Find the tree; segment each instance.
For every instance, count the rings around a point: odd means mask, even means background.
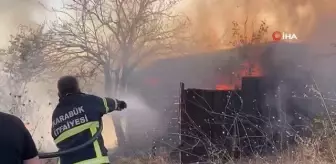
[[[261,65],[260,61],[264,53],[265,49],[261,44],[267,43],[268,41],[267,34],[268,30],[268,26],[265,21],[261,21],[258,25],[256,30],[254,21],[249,24],[249,21],[247,17],[243,24],[233,21],[232,24],[232,36],[230,39],[229,44],[234,48],[236,48],[238,54],[230,59],[226,67],[227,69],[222,70],[227,70],[226,74],[233,74],[231,81],[233,81],[234,85],[239,88],[240,84],[241,78],[245,76],[259,76],[262,74]]]
[[[10,44],[8,48],[4,50],[2,50],[4,59],[4,68],[2,73],[3,79],[7,87],[5,89],[6,95],[3,99],[7,100],[9,102],[3,102],[3,105],[8,103],[10,104],[5,108],[10,110],[8,111],[24,120],[27,115],[27,111],[21,109],[24,103],[29,100],[23,100],[24,95],[26,95],[27,91],[27,84],[37,76],[44,71],[45,65],[46,63],[43,62],[41,56],[41,49],[43,49],[43,45],[39,37],[42,35],[43,26],[37,26],[33,28],[26,26],[19,26],[17,35],[12,35],[10,40]]]
[[[125,92],[127,87],[127,79],[137,66],[142,62],[157,56],[173,53],[174,47],[178,43],[176,38],[186,24],[184,20],[173,12],[173,7],[179,2],[175,0],[75,0],[70,4],[64,4],[64,8],[60,10],[54,10],[57,15],[58,20],[52,23],[43,40],[47,45],[43,51],[45,60],[54,71],[73,71],[82,76],[91,78],[98,75],[103,74],[105,94],[111,96],[112,93],[117,94],[117,91]],[[120,122],[115,120],[115,124],[117,131],[117,135],[121,133]],[[118,139],[123,137],[118,135]]]
[[[104,77],[105,88],[107,96],[113,94],[119,89],[126,88],[127,82],[127,78],[136,67],[143,61],[156,55],[171,53],[176,35],[184,24],[178,16],[172,13],[172,8],[177,2],[174,0],[80,0],[74,0],[73,3],[65,5],[63,10],[55,10],[58,15],[58,21],[52,23],[46,42],[50,43],[46,52],[49,58],[58,68],[63,69],[63,66],[76,66],[82,74],[90,77],[97,73],[103,72]],[[112,84],[114,79],[114,87]]]
[[[4,72],[8,75],[10,80],[17,85],[20,83],[23,85],[32,80],[36,77],[42,74],[46,69],[49,65],[44,60],[43,53],[42,51],[46,45],[42,40],[43,34],[44,24],[40,25],[36,25],[36,27],[30,27],[21,25],[18,29],[18,33],[15,35],[11,35],[10,44],[8,48],[2,51],[5,58],[4,67]]]
[[[29,85],[32,81],[36,81],[40,76],[43,73],[47,70],[48,63],[44,62],[42,50],[44,49],[45,45],[42,40],[43,34],[44,24],[31,27],[22,25],[19,26],[18,31],[15,35],[11,35],[10,44],[6,49],[1,50],[4,63],[3,72],[1,72],[3,85],[5,86],[0,91],[2,93],[1,102],[1,106],[5,111],[18,117],[22,120],[37,142],[39,150],[41,148],[45,140],[43,134],[39,129],[44,124],[40,124],[46,117],[44,110],[40,110],[42,105],[32,99],[32,95],[28,94],[29,90]],[[51,106],[51,103],[47,104]]]

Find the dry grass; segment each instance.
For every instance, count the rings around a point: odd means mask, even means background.
[[[276,156],[270,156],[264,157],[256,156],[254,157],[241,159],[233,161],[227,162],[227,164],[336,164],[336,136],[334,135],[328,137],[317,137],[313,139],[307,139],[303,141],[298,141],[300,145],[291,150],[288,150]],[[153,158],[149,157],[125,158],[119,159],[119,160],[114,162],[114,164],[174,164],[169,162],[167,156],[161,156]],[[221,164],[222,162],[220,161],[212,161],[208,163]],[[52,162],[47,164],[53,164]]]
[[[336,164],[336,136],[332,126],[330,126],[330,120],[327,120],[322,123],[318,122],[323,125],[323,126],[316,130],[312,138],[304,139],[297,137],[296,141],[298,145],[281,153],[276,156],[265,156],[267,157],[256,156],[248,158],[244,158],[230,161],[225,164]],[[166,156],[161,156],[154,158],[147,157],[129,158],[125,158],[115,162],[117,164],[175,164],[168,161]],[[210,161],[207,163],[221,164],[226,162],[220,161]]]
[[[230,162],[227,164],[332,164],[336,163],[333,151],[335,153],[336,149],[335,137],[334,137],[323,140],[311,139],[304,141],[297,147],[292,150],[285,151],[277,156],[259,157],[255,157],[251,159],[242,159],[238,161],[234,162]]]
[[[315,128],[313,137],[305,139],[298,137],[296,138],[297,146],[292,146],[294,147],[274,156],[265,156],[267,157],[257,156],[233,160],[228,162],[218,161],[210,161],[206,164],[272,164],[336,164],[336,133],[334,130],[335,124],[330,122],[336,122],[336,120],[332,119],[320,119],[316,124],[318,128]],[[168,155],[160,155],[162,156],[155,157],[145,156],[129,158],[121,158],[117,161],[113,161],[114,164],[177,164],[168,161]],[[43,162],[43,164],[56,164],[55,160],[52,162]],[[332,116],[328,118],[336,118],[336,116]]]
[[[304,139],[298,136],[296,138],[296,146],[292,146],[290,149],[282,151],[282,153],[272,156],[266,156],[264,157],[260,156],[248,157],[250,158],[235,159],[227,162],[219,161],[210,161],[206,164],[335,164],[336,162],[336,114],[335,109],[329,109],[324,105],[327,116],[320,118],[324,119],[315,119],[312,123],[312,129],[313,133],[312,137]],[[168,154],[156,157],[152,157],[146,156],[130,158],[122,158],[112,163],[116,164],[177,164],[175,163],[169,162]],[[321,95],[321,101],[323,98]]]
[[[146,157],[130,158],[124,158],[119,160],[113,163],[118,164],[169,164],[171,163],[167,161],[169,160],[164,156],[159,157],[154,158]]]
[[[299,146],[291,150],[288,150],[276,156],[271,156],[263,157],[257,156],[249,158],[240,159],[233,161],[227,162],[227,164],[336,164],[335,152],[336,154],[336,136],[332,136],[324,139],[319,138],[313,139],[308,139],[304,141],[300,141]],[[137,158],[125,158],[115,162],[117,164],[174,164],[167,161],[167,157],[158,157],[154,158],[144,157]],[[220,161],[212,161],[208,163],[218,164],[223,163]]]

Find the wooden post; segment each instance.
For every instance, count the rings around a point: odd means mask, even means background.
[[[180,94],[179,103],[178,116],[179,132],[179,144],[177,145],[181,145],[182,143],[182,126],[181,128],[182,124],[182,112],[185,112],[185,86],[183,82],[180,82]],[[178,154],[179,158],[178,156],[179,160],[179,162],[182,163],[182,158],[181,160],[182,155],[180,150]]]

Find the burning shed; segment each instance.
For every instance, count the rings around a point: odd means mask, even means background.
[[[234,120],[225,118],[220,115],[203,114],[197,110],[197,105],[186,101],[186,110],[187,116],[209,116],[209,118],[198,118],[199,125],[209,126],[209,120],[217,120],[217,124],[212,122],[210,128],[205,130],[211,137],[210,144],[214,144],[216,139],[225,145],[227,149],[240,149],[240,153],[262,152],[266,149],[275,153],[277,149],[269,149],[264,136],[270,136],[275,143],[279,140],[278,136],[294,136],[306,121],[304,118],[313,118],[318,112],[323,111],[321,104],[313,91],[315,82],[311,77],[317,73],[316,69],[309,64],[317,62],[309,53],[307,46],[302,44],[272,43],[263,45],[242,47],[235,49],[203,54],[186,56],[161,60],[155,62],[148,66],[138,70],[129,80],[129,88],[143,97],[153,109],[164,112],[163,116],[169,119],[162,119],[162,126],[158,128],[166,130],[166,134],[178,133],[180,128],[191,131],[189,126],[178,124],[179,121],[190,122],[190,117],[183,117],[183,112],[179,114],[178,106],[174,105],[180,94],[179,83],[183,82],[187,89],[185,94],[190,98],[199,97],[198,103],[206,100],[208,106],[216,107],[227,115],[239,115],[246,119],[240,125],[236,126],[236,131],[241,135],[246,135],[249,127],[248,135],[259,136],[264,139],[246,142],[246,138],[234,141],[245,144],[232,144],[233,131],[231,130],[223,133],[223,125],[227,130],[229,125],[233,125]],[[288,131],[288,127],[282,128],[284,118],[289,126],[293,129]],[[225,105],[229,96],[231,105]],[[227,106],[231,106],[231,114],[227,110]],[[272,122],[272,124],[264,124],[265,121]],[[335,79],[328,79],[329,83]],[[260,143],[267,144],[260,147]],[[231,138],[223,134],[229,134]]]

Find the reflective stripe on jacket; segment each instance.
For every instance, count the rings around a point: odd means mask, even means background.
[[[102,98],[92,95],[85,94],[81,93],[82,94],[74,94],[66,96],[60,100],[60,101],[53,113],[52,120],[52,136],[57,146],[60,150],[65,150],[82,144],[90,139],[97,131],[99,127],[99,121],[103,115],[116,109],[117,107],[117,101],[109,98]],[[94,143],[82,149],[72,153],[60,156],[60,164],[105,164],[110,162],[107,156],[107,151],[104,145],[103,137],[99,137]]]

